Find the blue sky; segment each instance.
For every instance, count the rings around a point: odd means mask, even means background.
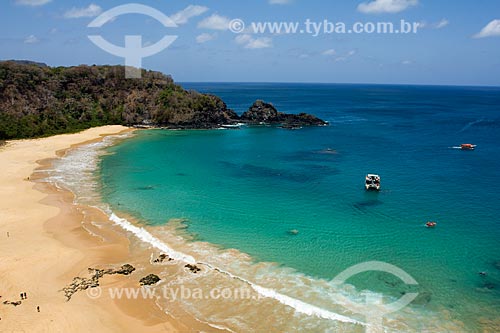
[[[178,81],[269,82],[393,83],[410,84],[500,85],[500,0],[465,1],[447,0],[260,0],[246,1],[224,0],[144,0],[135,2],[154,7],[177,22],[178,28],[167,28],[153,18],[137,14],[121,16],[99,28],[87,28],[88,24],[98,15],[116,6],[130,3],[122,0],[97,1],[49,0],[3,0],[0,5],[0,59],[26,59],[44,62],[52,66],[87,64],[124,64],[124,59],[107,53],[96,46],[86,37],[91,34],[100,34],[111,43],[124,46],[124,35],[142,35],[144,46],[152,45],[167,35],[177,35],[177,39],[171,46],[161,52],[143,60],[143,67],[171,74]],[[325,22],[344,23],[348,29],[356,22],[392,22],[398,29],[401,20],[420,23],[418,32],[409,34],[333,34],[322,33],[315,37],[310,34],[256,33],[251,29],[251,22],[299,22],[301,29],[307,19],[317,23]],[[235,34],[228,29],[228,22],[239,18],[247,24],[243,33]]]

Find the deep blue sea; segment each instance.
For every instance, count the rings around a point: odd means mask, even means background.
[[[183,87],[221,96],[237,113],[243,113],[257,98],[272,102],[280,111],[290,113],[312,113],[330,122],[329,127],[311,127],[293,131],[270,127],[244,127],[239,130],[179,131],[150,130],[138,132],[135,137],[109,149],[113,153],[103,157],[100,168],[104,200],[115,210],[133,215],[145,224],[159,227],[174,218],[183,218],[193,241],[202,241],[250,255],[255,262],[271,262],[311,280],[329,280],[350,266],[369,261],[386,262],[401,268],[417,281],[420,295],[411,307],[449,315],[442,321],[459,321],[470,331],[494,329],[500,314],[500,88],[367,85],[206,83],[184,83]],[[399,279],[379,273],[362,273],[349,280],[358,290],[367,289],[397,298],[409,290]],[[378,193],[364,191],[364,178],[367,173],[378,173],[382,178],[382,190]],[[476,151],[462,151],[455,148],[463,143],[477,144]],[[437,221],[437,228],[424,228],[427,221]]]

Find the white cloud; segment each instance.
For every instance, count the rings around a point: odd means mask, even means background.
[[[434,23],[429,23],[425,21],[422,21],[417,24],[419,24],[418,28],[421,29],[427,29],[425,28],[434,29],[441,29],[449,25],[450,23],[448,19],[444,18],[438,22]]]
[[[84,8],[77,8],[75,7],[65,13],[64,16],[66,18],[76,18],[89,17],[93,17],[97,16],[102,12],[102,8],[99,6],[95,4],[90,4],[88,7]]]
[[[403,63],[401,64],[406,65],[410,65],[414,63],[410,60],[405,60],[401,62]]]
[[[288,4],[292,2],[292,0],[269,0],[269,3],[273,5],[276,4],[281,5]]]
[[[219,14],[215,14],[198,23],[198,28],[201,28],[213,30],[227,30],[229,29],[230,19],[226,17],[218,15]]]
[[[474,35],[474,38],[482,38],[489,37],[500,36],[500,21],[499,19],[495,19],[486,25],[478,34]]]
[[[247,34],[241,34],[243,35],[238,35],[235,39],[235,41],[239,44],[243,44],[247,43],[254,38],[251,36]]]
[[[273,46],[272,39],[267,37],[264,37],[260,38],[252,39],[244,48],[253,49],[272,48]]]
[[[322,51],[322,55],[328,56],[332,56],[336,55],[336,51],[334,49],[331,49],[327,50],[323,52]]]
[[[418,22],[418,27],[419,29],[423,29],[428,27],[428,23],[425,21],[422,21]]]
[[[436,23],[435,27],[436,29],[440,29],[445,27],[449,25],[449,21],[446,19],[442,19],[440,22]]]
[[[24,39],[24,43],[27,44],[34,44],[39,42],[39,40],[35,35],[31,35],[29,36]]]
[[[333,49],[330,49],[326,50],[321,53],[323,56],[332,57],[335,62],[345,61],[356,54],[356,51],[354,50],[349,51],[343,55],[339,55],[337,51]]]
[[[192,17],[196,17],[208,11],[208,8],[203,6],[193,5],[189,5],[189,6],[182,10],[170,16],[171,19],[178,25],[186,24]]]
[[[202,33],[196,37],[196,42],[200,44],[205,43],[209,41],[214,40],[217,36],[217,34]]]
[[[237,43],[244,46],[244,48],[251,49],[256,49],[269,48],[273,47],[272,39],[267,37],[255,38],[254,39],[251,35],[245,34],[241,35],[238,35],[235,39],[236,43]]]
[[[418,4],[418,0],[371,0],[373,1],[360,3],[357,8],[360,12],[369,14],[378,13],[397,13],[405,10],[412,6],[416,6]]]
[[[53,0],[16,0],[15,3],[19,5],[34,6],[41,6],[51,2]]]
[[[348,60],[348,59],[356,54],[356,51],[354,50],[348,51],[345,55],[335,58],[335,62],[339,62]]]

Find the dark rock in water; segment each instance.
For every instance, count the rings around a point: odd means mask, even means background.
[[[247,121],[255,123],[276,123],[283,122],[285,119],[284,114],[280,113],[271,103],[267,103],[261,100],[257,100],[249,109],[249,110],[242,114],[241,120]]]
[[[300,125],[296,124],[288,124],[286,123],[282,125],[281,124],[280,128],[285,129],[292,130],[296,130],[304,128]]]
[[[218,162],[225,167],[228,172],[239,178],[252,178],[256,177],[261,178],[269,178],[270,181],[274,181],[278,178],[298,183],[311,182],[319,180],[325,176],[325,172],[311,172],[311,169],[306,166],[301,170],[293,170],[274,168],[251,164],[242,164],[225,161]]]
[[[354,204],[353,207],[354,207],[359,210],[363,210],[370,207],[374,207],[383,204],[383,202],[379,200],[368,200],[364,201],[361,201]]]
[[[301,114],[285,114],[286,117],[285,124],[289,126],[324,126],[328,125],[328,123],[321,119],[313,115],[308,114],[304,113],[299,113]]]
[[[168,255],[164,254],[160,254],[160,256],[152,262],[157,263],[163,263],[165,261],[172,261],[175,259],[170,258]]]
[[[382,201],[378,200],[368,200],[364,201],[361,201],[355,204],[357,206],[364,207],[368,207],[380,205],[382,204]]]
[[[162,280],[156,275],[154,274],[149,274],[148,276],[144,277],[139,281],[142,286],[147,285],[147,286],[156,284],[157,283]]]
[[[155,188],[155,187],[151,185],[152,186],[148,186],[138,187],[137,190],[146,191],[150,190],[154,190]]]
[[[425,305],[429,303],[431,301],[432,297],[432,293],[430,292],[421,292],[415,299],[412,303],[418,305]]]
[[[267,103],[261,100],[257,100],[240,118],[242,121],[254,124],[282,124],[282,128],[293,129],[297,129],[303,126],[326,126],[328,123],[314,116],[305,113],[295,114],[288,114],[280,112],[271,103]]]
[[[485,288],[491,290],[495,289],[496,285],[495,287],[495,284],[491,283],[485,283],[484,286]]]
[[[187,264],[184,266],[189,269],[191,272],[195,274],[201,271],[202,270],[195,265]]]
[[[376,275],[378,280],[383,282],[386,286],[393,287],[397,287],[405,284],[404,283],[403,281],[397,277],[391,274],[384,272],[376,272]],[[407,289],[404,291],[408,291]]]

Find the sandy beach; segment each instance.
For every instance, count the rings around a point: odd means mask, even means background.
[[[101,139],[106,136],[131,130],[121,126],[107,126],[91,129],[78,133],[31,140],[12,141],[0,147],[0,247],[0,332],[82,332],[86,331],[109,332],[119,332],[192,331],[189,328],[159,310],[152,301],[118,301],[107,298],[91,299],[83,292],[78,292],[68,302],[61,289],[71,283],[75,276],[88,276],[87,268],[117,268],[130,261],[129,242],[125,236],[109,232],[103,237],[92,236],[83,226],[83,214],[73,202],[73,193],[54,188],[51,184],[34,181],[33,172],[43,163],[49,163],[47,159],[55,158],[73,146]],[[101,286],[138,286],[138,276],[113,275],[103,277],[100,281]],[[98,211],[85,214],[106,222],[108,218]],[[20,302],[17,306],[3,302]],[[21,293],[26,293],[27,299],[21,299]]]

